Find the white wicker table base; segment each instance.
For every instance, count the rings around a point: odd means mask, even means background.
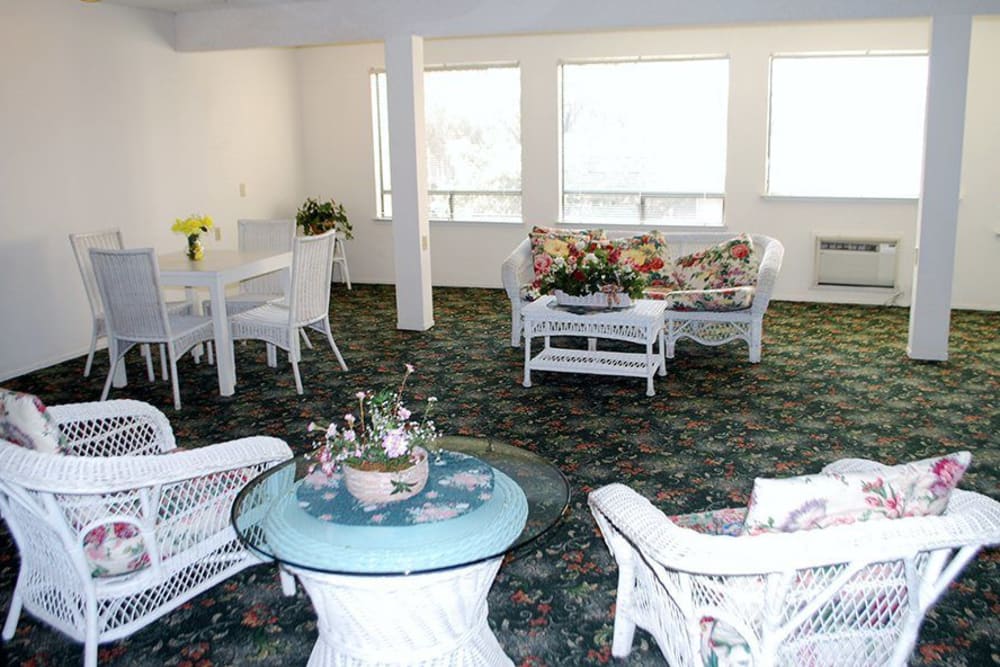
[[[663,324],[665,306],[663,302],[638,300],[632,309],[605,311],[578,315],[549,307],[552,297],[544,297],[524,308],[524,324],[525,354],[523,387],[531,387],[531,370],[636,377],[645,377],[647,382],[646,396],[655,396],[654,374],[665,375],[665,346]],[[596,339],[618,340],[645,346],[645,352],[614,352],[597,350]],[[575,336],[588,338],[587,350],[553,347],[550,343],[551,336]],[[532,358],[531,347],[532,338],[544,337],[544,348]]]
[[[424,667],[512,667],[512,661],[506,656],[488,625],[487,595],[502,559],[497,558],[480,563],[433,573],[391,576],[335,575],[289,567],[310,597],[318,618],[319,637],[308,662],[308,667],[361,667],[377,665],[392,665]]]

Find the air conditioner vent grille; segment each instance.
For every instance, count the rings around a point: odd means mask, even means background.
[[[828,237],[816,236],[816,286],[826,286],[895,289],[897,280],[897,252],[898,239]]]

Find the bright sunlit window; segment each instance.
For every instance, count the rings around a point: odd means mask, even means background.
[[[429,215],[434,220],[491,221],[521,220],[520,72],[516,65],[429,69],[424,74],[425,121]],[[392,217],[392,199],[386,94],[386,73],[378,71],[372,75],[373,102],[376,118],[375,150],[379,216]]]
[[[725,182],[729,61],[725,58],[684,59],[568,63],[561,65],[562,93],[562,219],[570,222],[611,224],[618,223],[716,226],[722,224]]]
[[[768,171],[768,191],[770,195],[872,198],[914,198],[919,196],[927,77],[927,56],[896,54],[891,55],[776,56],[772,58]]]

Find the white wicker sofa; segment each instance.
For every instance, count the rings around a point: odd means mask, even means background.
[[[293,455],[280,439],[260,435],[189,450],[178,450],[168,419],[154,407],[131,399],[40,407],[50,424],[43,426],[60,439],[60,452],[44,451],[7,440],[20,434],[5,427],[0,437],[0,511],[20,552],[20,568],[2,638],[12,639],[22,610],[84,644],[84,667],[97,667],[98,644],[124,638],[241,570],[265,561],[243,547],[230,523],[230,510],[235,496],[252,477]],[[295,585],[288,574],[281,572],[284,593],[292,594]],[[3,405],[0,420],[6,423],[8,405]]]
[[[767,236],[751,234],[754,250],[760,257],[759,267],[752,304],[749,308],[729,311],[695,311],[667,310],[665,321],[666,356],[673,359],[676,342],[686,337],[705,345],[719,345],[735,340],[745,340],[749,347],[749,359],[753,364],[760,361],[763,318],[769,304],[785,249],[779,240]],[[527,302],[526,289],[535,278],[530,239],[526,237],[504,261],[501,268],[502,283],[511,304],[511,346],[519,347],[523,325],[521,308]],[[735,232],[674,232],[662,234],[668,244],[671,257],[677,258],[728,240],[736,236]],[[605,232],[609,239],[625,238],[639,233],[634,231],[614,230]]]

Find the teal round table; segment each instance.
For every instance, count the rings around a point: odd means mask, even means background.
[[[569,485],[556,466],[530,451],[487,439],[444,436],[435,443],[442,453],[431,456],[431,475],[423,492],[406,501],[366,507],[347,497],[338,477],[323,478],[306,454],[255,477],[241,492],[233,505],[232,523],[246,547],[281,564],[284,570],[294,575],[309,596],[317,613],[319,637],[308,662],[309,667],[384,665],[459,666],[512,665],[488,625],[487,595],[505,554],[533,542],[559,521],[569,503]]]

